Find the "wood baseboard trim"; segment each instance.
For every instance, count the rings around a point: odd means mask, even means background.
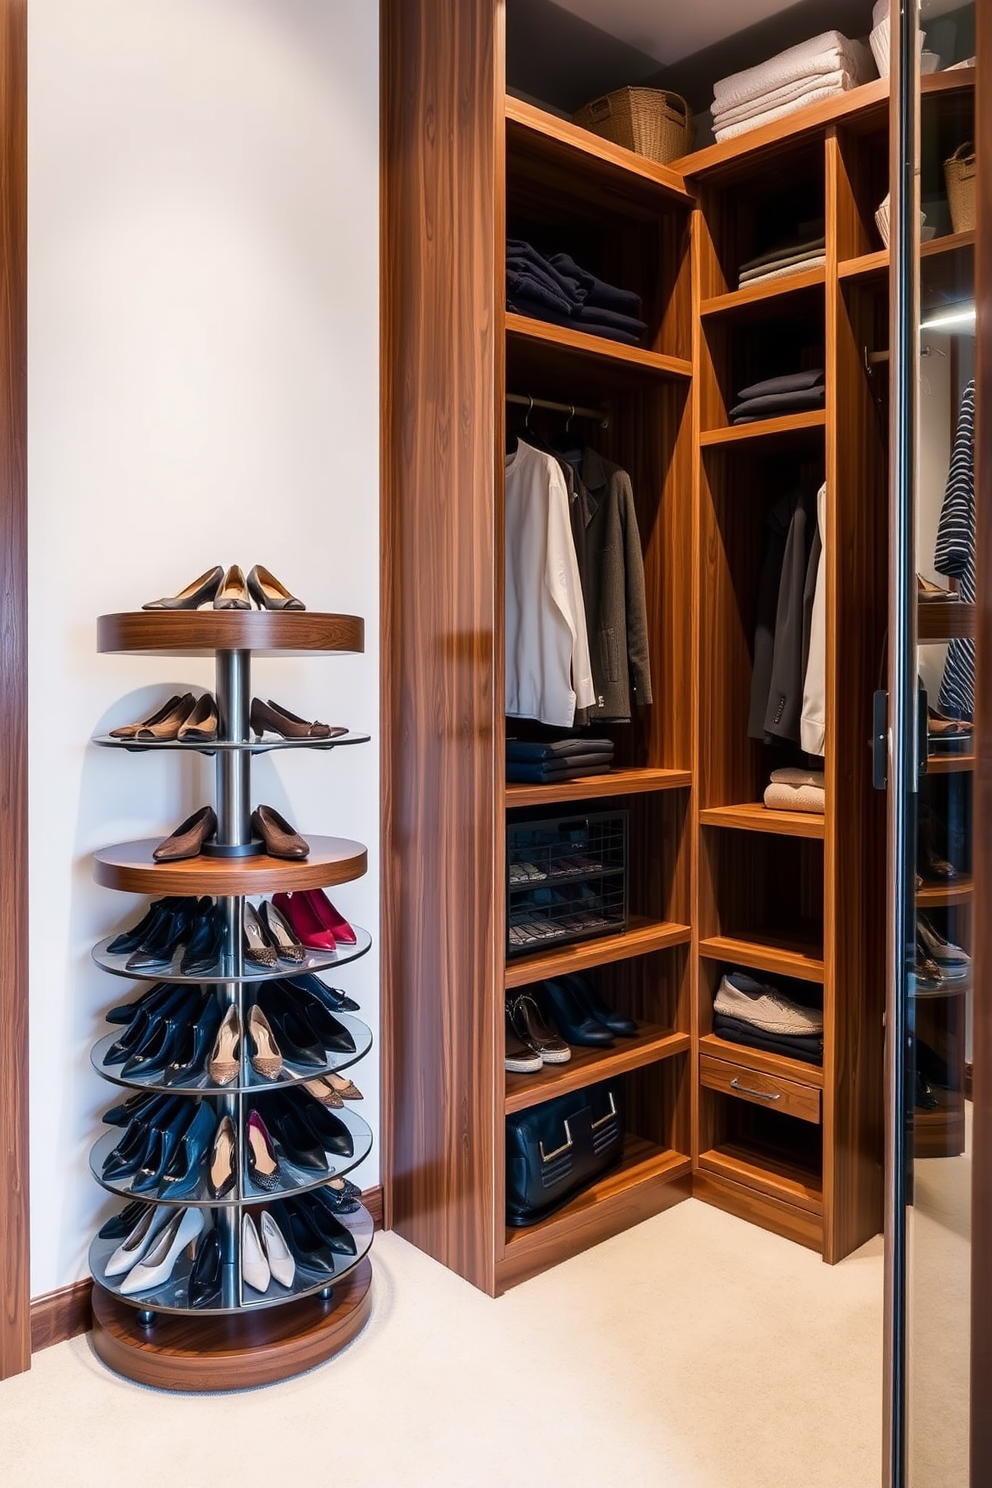
[[[30,1308],[31,1349],[32,1355],[87,1331],[91,1328],[91,1282],[89,1278],[31,1300]],[[383,1221],[383,1189],[378,1186],[363,1192],[362,1201],[372,1217],[377,1230],[381,1230]]]

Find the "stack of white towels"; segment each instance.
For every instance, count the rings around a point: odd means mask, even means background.
[[[791,114],[814,103],[860,86],[876,75],[870,49],[862,42],[850,40],[838,31],[829,31],[791,48],[759,65],[715,83],[712,111],[715,137],[719,141],[737,136]]]

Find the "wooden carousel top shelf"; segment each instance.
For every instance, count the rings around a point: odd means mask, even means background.
[[[284,860],[265,855],[245,858],[227,858],[202,855],[173,862],[155,863],[152,854],[161,838],[146,839],[104,848],[94,854],[94,877],[101,886],[135,893],[186,895],[247,895],[328,887],[358,879],[367,872],[367,849],[357,841],[337,837],[309,836],[310,856],[303,862]]]
[[[272,655],[290,655],[297,652],[354,654],[364,652],[364,619],[356,616],[320,612],[255,610],[242,611],[195,610],[151,610],[105,615],[98,618],[97,645],[98,652],[140,652],[167,655],[188,655],[192,653],[241,650]]]

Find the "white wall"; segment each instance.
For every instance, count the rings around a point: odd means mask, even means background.
[[[212,794],[211,763],[101,751],[87,742],[95,731],[133,717],[178,684],[212,685],[210,662],[96,655],[95,618],[177,589],[212,563],[266,564],[313,608],[359,613],[368,621],[368,650],[362,658],[258,662],[254,690],[308,716],[371,730],[372,744],[328,755],[267,756],[255,766],[254,800],[274,803],[305,831],[357,836],[370,846],[370,875],[333,895],[343,913],[378,931],[378,245],[377,6],[367,0],[32,0],[29,10],[29,353],[32,1295],[85,1276],[86,1248],[96,1221],[113,1207],[87,1172],[87,1154],[114,1091],[92,1073],[87,1051],[103,1028],[101,1015],[130,985],[96,971],[88,956],[92,942],[132,919],[145,902],[94,886],[89,855],[98,845],[165,832]],[[375,953],[333,979],[356,995],[377,1032],[378,957]],[[377,1128],[378,1076],[374,1054],[356,1068],[366,1114]],[[378,1181],[375,1156],[355,1176],[366,1184]]]

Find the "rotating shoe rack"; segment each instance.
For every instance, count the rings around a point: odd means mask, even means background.
[[[210,1196],[205,1177],[209,1151],[196,1186],[184,1195],[132,1192],[133,1178],[105,1179],[102,1164],[123,1133],[114,1127],[96,1143],[89,1162],[96,1181],[121,1198],[207,1209],[221,1240],[222,1282],[217,1302],[196,1309],[187,1302],[191,1257],[181,1256],[168,1284],[144,1295],[124,1296],[105,1268],[120,1240],[95,1238],[90,1248],[94,1347],[112,1369],[149,1385],[186,1391],[248,1387],[286,1378],[330,1358],[362,1329],[370,1311],[372,1219],[366,1208],[336,1217],[354,1235],[356,1256],[341,1256],[333,1273],[298,1268],[291,1290],[273,1280],[264,1295],[250,1290],[241,1273],[241,1222],[243,1213],[324,1185],[354,1168],[372,1148],[370,1127],[347,1107],[333,1113],[349,1128],[354,1150],[346,1159],[327,1154],[330,1171],[319,1176],[279,1159],[288,1184],[276,1193],[254,1189],[247,1171],[245,1137],[248,1114],[259,1094],[299,1084],[300,1076],[264,1080],[253,1071],[242,1036],[240,1076],[232,1086],[215,1086],[205,1069],[184,1085],[166,1085],[162,1075],[128,1077],[103,1061],[117,1034],[101,1039],[92,1052],[92,1063],[103,1078],[134,1091],[156,1091],[213,1104],[218,1121],[230,1114],[237,1137],[237,1185],[224,1201]],[[211,895],[223,906],[227,924],[226,949],[212,975],[149,972],[143,980],[210,985],[223,1008],[237,1003],[243,1029],[254,988],[266,980],[334,969],[367,953],[372,937],[356,927],[357,945],[330,952],[309,951],[304,963],[263,968],[243,961],[242,920],[246,895],[329,887],[359,878],[367,871],[366,847],[349,839],[307,836],[311,853],[303,863],[273,859],[251,838],[250,756],[287,747],[325,749],[368,741],[368,735],[350,734],[332,740],[252,741],[249,729],[251,655],[351,654],[364,650],[364,622],[357,617],[304,612],[144,611],[99,618],[98,651],[185,656],[215,653],[219,733],[216,742],[142,744],[102,737],[94,742],[135,752],[168,748],[215,755],[217,840],[199,857],[160,865],[152,857],[158,839],[121,844],[95,854],[95,878],[103,887],[152,895]],[[357,1018],[340,1012],[334,1016],[351,1032],[355,1052],[328,1056],[323,1071],[307,1069],[306,1079],[354,1065],[371,1048],[372,1034]],[[101,941],[93,957],[107,973],[141,980]]]

